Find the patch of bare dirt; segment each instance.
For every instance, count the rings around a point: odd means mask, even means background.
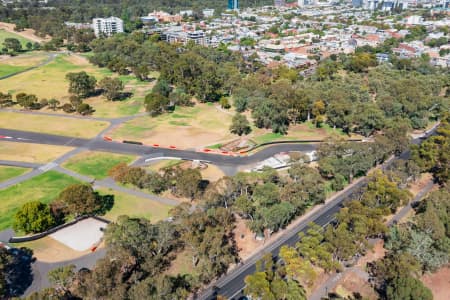
[[[342,296],[351,296],[357,294],[361,295],[365,299],[374,299],[372,300],[378,299],[378,295],[366,280],[362,279],[359,275],[353,272],[349,272],[344,275],[335,289],[335,292]]]
[[[264,244],[264,241],[256,240],[255,235],[246,225],[246,221],[240,217],[236,215],[236,226],[234,230],[235,237],[236,243],[239,253],[239,255],[242,260],[246,260],[248,258],[254,253],[255,253],[255,249],[259,247]]]
[[[380,259],[384,257],[386,252],[384,248],[384,241],[380,239],[375,241],[371,250],[369,250],[367,254],[359,259],[356,265],[362,269],[364,270],[367,263],[375,261]]]
[[[421,278],[422,282],[432,291],[434,300],[446,300],[450,299],[450,267],[449,265],[439,269],[438,271],[434,273],[426,274]]]
[[[36,35],[34,30],[32,29],[26,29],[22,31],[14,31],[15,25],[10,23],[0,22],[0,29],[4,29],[4,30],[21,36],[34,42],[42,43],[43,42],[50,40],[50,37],[42,38]]]
[[[430,173],[424,173],[419,179],[411,184],[410,185],[409,190],[415,197],[432,179],[432,174]]]

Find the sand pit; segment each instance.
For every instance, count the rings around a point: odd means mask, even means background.
[[[107,224],[103,222],[96,220],[92,218],[88,218],[77,223],[73,225],[60,230],[50,235],[54,239],[58,241],[72,249],[79,251],[85,251],[97,245],[101,240],[103,236],[103,232],[99,228],[106,228]]]

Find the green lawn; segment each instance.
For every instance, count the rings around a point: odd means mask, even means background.
[[[168,213],[172,206],[167,205],[151,200],[130,195],[112,190],[108,189],[98,189],[97,191],[104,195],[114,195],[114,203],[113,207],[104,217],[114,222],[119,216],[123,215],[127,215],[131,217],[143,217],[155,222],[168,218]]]
[[[29,171],[30,170],[26,168],[14,167],[4,166],[0,166],[0,182],[6,181],[7,180],[21,175]]]
[[[108,176],[108,171],[113,167],[122,162],[129,164],[136,158],[134,156],[128,155],[115,154],[102,152],[83,152],[73,157],[63,164],[63,167],[67,168],[80,174],[96,178],[97,179],[102,179]]]
[[[22,71],[28,68],[29,67],[23,66],[14,66],[2,64],[0,64],[0,77],[1,77],[18,72]]]
[[[45,203],[49,203],[56,198],[61,191],[66,187],[80,182],[69,176],[53,171],[49,171],[29,180],[0,191],[0,230],[3,230],[12,226],[16,211],[24,204],[28,202],[37,200]]]
[[[12,33],[6,31],[2,29],[0,29],[0,45],[3,49],[3,43],[6,38],[14,38],[20,41],[24,50],[26,50],[26,44],[29,42],[33,43],[32,41],[25,38],[19,35]]]

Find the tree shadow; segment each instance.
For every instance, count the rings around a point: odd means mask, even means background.
[[[124,92],[120,93],[118,97],[116,99],[112,100],[114,102],[123,101],[131,97],[134,94],[131,92]]]
[[[101,206],[95,213],[99,215],[103,215],[110,211],[114,205],[114,195],[101,195],[97,193],[97,197],[99,198],[99,203],[100,201]]]
[[[32,250],[27,248],[21,247],[23,248],[13,248],[9,250],[12,257],[12,262],[8,266],[7,272],[7,276],[9,284],[9,289],[8,293],[10,297],[18,297],[24,294],[27,288],[32,284],[33,280],[32,269],[31,265],[34,261],[33,254]]]

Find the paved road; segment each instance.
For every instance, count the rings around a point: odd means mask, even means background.
[[[367,179],[365,178],[352,186],[347,188],[344,193],[327,203],[313,214],[298,224],[290,230],[285,232],[277,241],[269,245],[263,250],[256,253],[243,264],[239,266],[217,280],[214,285],[209,287],[198,296],[197,299],[215,299],[217,295],[222,295],[229,299],[238,299],[243,296],[242,292],[245,286],[244,280],[246,276],[254,273],[256,269],[255,264],[264,254],[271,253],[276,258],[282,245],[294,246],[299,240],[298,233],[307,231],[308,223],[313,222],[321,226],[324,226],[332,221],[335,215],[339,210],[345,200],[352,199],[354,194],[357,194],[361,188],[367,184]],[[438,124],[426,133],[426,138],[434,134]],[[382,166],[383,170],[389,167],[395,159],[391,159]],[[410,152],[406,151],[399,156],[402,159],[408,159]],[[421,143],[422,139],[416,139],[412,141],[415,145]]]
[[[50,270],[72,264],[76,266],[77,270],[84,268],[92,268],[96,265],[97,260],[104,257],[106,253],[106,249],[102,248],[97,250],[97,251],[72,260],[51,263],[38,261],[32,264],[33,280],[32,284],[28,288],[25,292],[23,296],[27,296],[34,292],[39,291],[50,286],[47,275]]]
[[[349,272],[354,272],[358,274],[363,280],[368,281],[370,275],[357,266],[353,266],[344,270],[344,272],[340,273],[336,273],[332,275],[319,287],[310,295],[309,300],[319,300],[326,296],[328,292],[332,291],[337,285],[339,281],[343,276]],[[391,226],[406,216],[411,209],[413,204],[417,203],[425,196],[430,192],[434,185],[434,181],[430,181],[414,198],[410,203],[406,205],[395,214],[387,223],[388,226]]]
[[[147,157],[178,157],[191,160],[200,160],[210,162],[217,165],[240,166],[259,162],[281,152],[296,151],[307,152],[315,150],[318,146],[315,144],[282,144],[270,146],[261,150],[253,155],[236,157],[192,151],[193,150],[182,150],[158,148],[153,147],[115,142],[108,142],[97,138],[92,140],[47,134],[5,129],[0,129],[0,136],[12,137],[4,140],[15,142],[21,142],[56,145],[61,145],[75,147],[84,147],[90,150],[128,154]]]

